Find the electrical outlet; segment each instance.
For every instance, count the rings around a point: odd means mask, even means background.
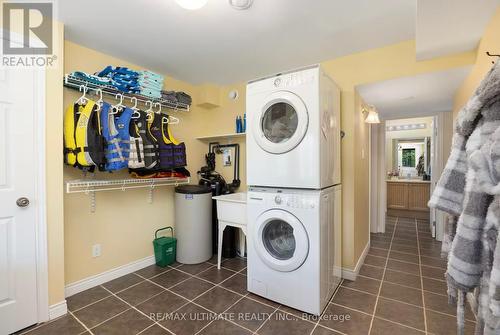
[[[92,256],[93,258],[100,257],[101,255],[101,246],[100,244],[96,244],[92,246]]]

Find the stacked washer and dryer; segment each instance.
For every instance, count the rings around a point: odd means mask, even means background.
[[[247,197],[248,233],[248,278],[248,290],[255,294],[305,312],[317,315],[321,314],[341,280],[341,191],[340,160],[340,90],[331,78],[318,65],[253,81],[247,84],[246,110],[247,114],[247,182],[249,189]]]

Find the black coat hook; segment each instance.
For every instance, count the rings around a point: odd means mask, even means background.
[[[492,57],[500,57],[500,54],[493,54],[488,51],[486,52],[487,56]],[[495,62],[496,61],[492,61],[493,65]]]

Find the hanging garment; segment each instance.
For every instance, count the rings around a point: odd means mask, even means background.
[[[170,141],[170,140],[163,135],[162,126],[162,119],[164,116],[160,114],[152,114],[152,119],[149,123],[149,129],[151,133],[157,141],[159,148],[160,160],[159,169],[164,170],[169,170],[174,168],[174,145]]]
[[[482,232],[481,240],[482,244],[482,275],[479,292],[479,304],[478,308],[476,333],[491,335],[500,333],[500,245],[499,241],[500,219],[500,122],[495,126],[490,122],[492,126],[491,130],[495,130],[493,134],[486,139],[480,149],[473,152],[470,156],[470,167],[475,173],[478,186],[477,190],[483,192],[493,198],[485,216],[485,222]],[[500,103],[494,103],[490,111],[496,115],[500,115]],[[483,113],[483,117],[487,119],[492,117]]]
[[[130,124],[130,129],[129,127],[130,135],[130,153],[128,166],[130,169],[134,169],[145,168],[144,153],[144,146],[143,141],[140,135],[139,130],[138,122],[140,122],[139,119],[132,118]]]
[[[131,118],[133,111],[129,108],[125,108],[117,118],[113,113],[112,115],[112,106],[104,102],[101,110],[102,128],[102,132],[107,144],[105,153],[106,155],[106,171],[115,171],[129,167],[128,166],[130,147],[130,138],[129,127]]]
[[[155,170],[159,165],[159,146],[155,138],[151,133],[149,129],[147,117],[147,113],[139,110],[140,116],[138,119],[135,119],[135,123],[137,127],[138,131],[143,143],[144,161],[145,166],[144,169],[149,170]],[[150,171],[147,172],[150,173]]]
[[[174,138],[170,128],[167,123],[162,125],[162,134],[164,141],[168,141],[172,143],[173,149],[173,162],[174,168],[179,168],[187,166],[187,160],[186,147],[184,142],[180,142]]]
[[[492,149],[487,147],[490,139],[494,137],[494,133],[500,126],[500,65],[499,61],[491,70],[459,114],[457,118],[451,153],[445,168],[429,202],[429,206],[446,212],[458,218],[456,231],[451,247],[447,268],[448,295],[451,301],[457,301],[458,334],[464,334],[464,306],[466,293],[478,288],[480,293],[476,334],[500,334],[500,314],[494,306],[500,294],[496,289],[496,273],[500,273],[500,262],[495,258],[496,242],[498,231],[493,222],[498,219],[490,221],[491,215],[496,216],[495,200],[498,195],[499,189],[485,187],[484,177],[493,164],[482,164],[478,161],[479,153],[493,153]]]
[[[65,163],[79,168],[91,171],[96,167],[100,170],[104,170],[105,159],[104,152],[104,140],[101,134],[101,122],[97,107],[94,101],[88,100],[84,106],[76,103],[68,107],[65,114],[64,123],[64,145]]]

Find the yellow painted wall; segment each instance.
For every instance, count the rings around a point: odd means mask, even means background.
[[[471,72],[457,92],[455,97],[453,114],[455,119],[458,112],[465,104],[474,92],[476,88],[492,66],[492,60],[499,61],[500,60],[486,56],[486,52],[489,51],[495,54],[500,54],[500,6],[499,6],[493,18],[486,28],[477,50],[477,59],[475,62]]]
[[[64,250],[66,285],[82,279],[143,258],[152,255],[152,240],[155,229],[168,225],[175,226],[174,218],[173,187],[163,187],[154,190],[154,201],[151,205],[147,201],[148,189],[102,192],[96,194],[96,213],[90,213],[88,197],[84,194],[64,194],[65,246]],[[165,83],[167,89],[187,92],[194,97],[192,110],[187,113],[179,112],[174,115],[180,119],[180,124],[173,127],[173,135],[187,144],[188,168],[192,175],[192,183],[198,183],[196,172],[204,163],[204,155],[208,149],[208,143],[194,139],[199,136],[234,132],[236,111],[244,110],[244,97],[231,102],[226,96],[232,87],[217,88],[220,92],[221,107],[209,110],[198,107],[197,96],[203,96],[200,91],[208,86],[197,87],[166,76]],[[76,70],[80,70],[92,73],[101,69],[108,65],[125,66],[137,69],[141,67],[85,47],[66,41],[64,72],[68,73]],[[79,92],[64,88],[64,106],[69,105],[79,97]],[[65,166],[64,171],[64,180],[83,178],[79,170]],[[97,173],[97,178],[128,178],[128,172],[117,173]],[[218,169],[228,181],[232,181],[232,167],[222,168],[218,158]],[[102,244],[102,256],[97,258],[91,257],[91,246],[97,243]],[[245,150],[243,142],[241,166],[245,164]],[[56,110],[59,119],[62,120],[63,110]],[[246,178],[243,169],[241,177],[243,182]]]
[[[354,174],[356,177],[354,181],[354,207],[353,211],[354,215],[354,241],[349,241],[343,240],[343,245],[348,246],[354,243],[354,247],[350,253],[355,252],[359,250],[363,251],[369,239],[369,214],[370,210],[369,189],[369,183],[370,167],[369,162],[370,140],[370,125],[365,123],[364,119],[366,115],[361,112],[366,109],[367,105],[356,91],[355,93],[354,134]],[[353,253],[351,257],[356,257]],[[344,206],[343,213],[346,210]]]

